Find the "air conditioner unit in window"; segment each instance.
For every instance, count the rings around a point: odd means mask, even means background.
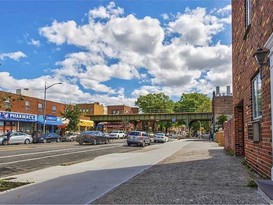
[[[258,122],[253,122],[253,142],[259,142],[260,140],[260,123]]]

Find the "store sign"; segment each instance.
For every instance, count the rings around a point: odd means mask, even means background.
[[[32,114],[27,114],[11,112],[0,112],[0,120],[14,121],[18,121],[33,122],[37,121],[37,116]]]
[[[54,122],[58,121],[58,120],[57,116],[50,115],[46,115],[46,121],[54,121]]]

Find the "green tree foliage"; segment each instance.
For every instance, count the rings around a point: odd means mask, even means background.
[[[183,93],[179,101],[175,103],[174,110],[174,111],[179,112],[189,111],[196,112],[211,112],[212,110],[212,103],[210,98],[206,95],[198,93],[189,93],[187,94]]]
[[[145,96],[140,96],[135,103],[144,113],[153,113],[164,112],[168,113],[173,112],[174,102],[171,100],[170,100],[168,96],[167,96],[163,93],[157,93],[153,94],[149,94]]]
[[[225,115],[221,115],[217,117],[217,124],[218,126],[223,128],[223,125],[226,120],[227,122],[227,116]]]
[[[66,129],[69,131],[77,131],[78,129],[78,125],[80,121],[80,115],[81,113],[78,107],[79,106],[75,106],[71,104],[68,104],[65,106],[65,110],[63,114],[62,112],[61,114],[64,118],[69,120],[69,124],[68,124]]]
[[[210,98],[206,95],[198,93],[189,93],[187,94],[183,93],[179,101],[175,103],[174,110],[176,112],[211,112],[212,110],[212,102]],[[192,123],[191,126],[193,130],[198,130],[200,129],[200,125],[199,121],[196,121]],[[209,122],[201,121],[201,128],[202,126],[205,130],[209,130],[210,126]]]

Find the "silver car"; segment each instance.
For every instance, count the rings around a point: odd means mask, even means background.
[[[154,137],[154,142],[168,142],[169,141],[169,137],[167,137],[165,133],[159,132],[160,133],[156,133]]]
[[[149,136],[146,132],[142,131],[131,131],[130,133],[129,131],[127,138],[127,143],[129,147],[131,144],[135,144],[140,145],[143,147],[147,144],[149,145],[151,144],[151,140]]]
[[[33,142],[33,137],[32,139],[31,135],[21,132],[15,132],[11,133],[10,137],[9,144],[17,144],[21,143],[28,144]],[[7,136],[3,135],[1,136],[0,137],[0,144],[5,145],[7,145]]]

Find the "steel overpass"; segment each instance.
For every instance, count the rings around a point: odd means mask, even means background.
[[[95,122],[93,123],[96,125],[101,122],[131,122],[152,121],[170,121],[172,122],[183,121],[186,123],[187,127],[191,122],[200,120],[201,121],[211,121],[212,119],[212,112],[181,112],[177,113],[155,113],[135,114],[120,114],[116,115],[112,114],[108,115],[84,115],[91,118],[89,119]]]

